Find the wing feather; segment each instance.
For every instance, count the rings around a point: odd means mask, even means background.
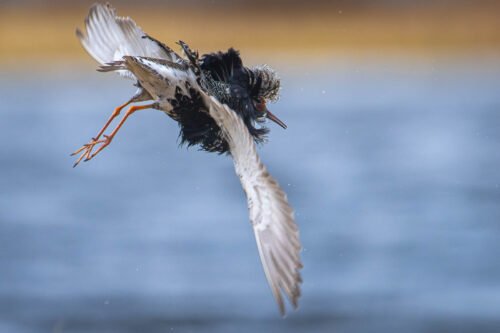
[[[251,224],[252,224],[265,274],[273,294],[278,304],[281,314],[285,315],[285,307],[283,299],[283,293],[287,296],[295,309],[298,305],[298,299],[301,295],[300,286],[301,280],[300,271],[302,264],[300,258],[301,247],[297,225],[295,224],[293,211],[288,203],[286,195],[262,163],[257,153],[254,141],[245,125],[240,117],[226,105],[221,104],[215,99],[211,97],[206,97],[206,103],[209,107],[210,116],[217,122],[229,144],[236,171],[247,197]]]
[[[123,56],[135,56],[148,57],[168,60],[174,62],[182,62],[181,57],[165,45],[145,34],[143,30],[129,17],[120,17],[116,16],[115,9],[108,4],[95,3],[90,9],[89,13],[85,21],[85,33],[78,29],[76,30],[76,34],[82,45],[91,56],[102,65],[122,60]],[[120,74],[127,77],[134,77],[131,73],[123,69]]]

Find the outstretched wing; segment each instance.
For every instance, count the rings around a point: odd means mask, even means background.
[[[301,249],[298,229],[295,223],[292,209],[289,205],[285,193],[268,172],[258,156],[254,141],[243,121],[238,115],[227,106],[221,104],[212,97],[205,97],[205,101],[209,107],[209,114],[214,119],[221,129],[229,145],[235,168],[247,197],[249,210],[250,220],[253,227],[261,260],[263,265],[266,277],[279,307],[281,314],[285,315],[285,308],[282,293],[286,294],[294,307],[297,308],[301,281],[300,270],[302,266],[299,253]]]
[[[83,46],[90,55],[102,65],[122,60],[123,56],[136,56],[149,57],[163,59],[175,62],[182,62],[181,58],[172,50],[168,46],[145,34],[141,28],[129,17],[120,17],[116,16],[115,9],[108,4],[96,3],[90,8],[89,13],[85,21],[85,33],[78,29],[76,31],[77,36]],[[119,73],[126,76],[131,76],[129,72],[123,71]]]

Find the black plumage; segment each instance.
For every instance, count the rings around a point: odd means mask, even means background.
[[[173,117],[178,123],[180,127],[180,131],[179,136],[181,145],[185,144],[189,146],[199,145],[201,149],[210,152],[215,152],[224,153],[228,151],[229,147],[225,139],[223,139],[220,129],[208,112],[199,92],[188,84],[186,84],[186,90],[189,95],[184,95],[182,89],[177,88],[174,98],[169,100],[173,108]]]
[[[197,59],[191,59],[192,65],[198,67],[197,71],[200,76],[201,86],[211,95],[216,97],[221,102],[226,104],[242,117],[246,126],[257,143],[265,140],[265,136],[268,132],[268,128],[255,125],[262,122],[265,115],[263,110],[258,110],[256,106],[260,102],[262,78],[250,69],[244,66],[238,52],[231,47],[227,52],[220,52],[203,55],[197,64]],[[180,142],[189,146],[200,145],[201,149],[210,152],[227,153],[229,147],[222,135],[219,128],[215,122],[209,115],[199,93],[191,87],[185,87],[189,95],[185,95],[181,89],[177,89],[174,98],[168,101],[173,105],[174,119],[178,121],[181,129],[180,134]]]

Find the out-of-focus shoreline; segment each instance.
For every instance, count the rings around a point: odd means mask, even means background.
[[[234,46],[250,57],[268,53],[276,53],[292,59],[310,57],[322,63],[335,53],[354,54],[369,52],[381,54],[388,53],[402,53],[408,55],[436,53],[464,53],[477,52],[500,53],[500,21],[496,10],[481,8],[472,11],[467,8],[448,10],[444,8],[433,10],[399,11],[361,11],[353,12],[327,8],[301,10],[288,10],[284,13],[275,8],[269,11],[246,10],[242,12],[236,8],[225,10],[205,8],[198,10],[179,7],[170,8],[164,7],[157,9],[119,6],[118,15],[131,16],[147,33],[173,46],[178,39],[184,40],[202,53]],[[86,56],[75,36],[75,27],[82,27],[88,8],[63,9],[3,8],[0,12],[0,66],[25,66],[24,62],[29,61],[31,67],[66,60],[79,60]]]

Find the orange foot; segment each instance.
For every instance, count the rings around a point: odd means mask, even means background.
[[[94,138],[88,143],[83,145],[83,146],[71,154],[71,156],[74,156],[80,153],[80,155],[77,160],[72,167],[76,167],[82,160],[87,161],[91,159],[100,151],[111,142],[111,141],[107,135],[103,135],[105,139],[97,140]],[[97,144],[102,144],[100,143],[104,144],[93,154],[92,155],[92,151]]]

